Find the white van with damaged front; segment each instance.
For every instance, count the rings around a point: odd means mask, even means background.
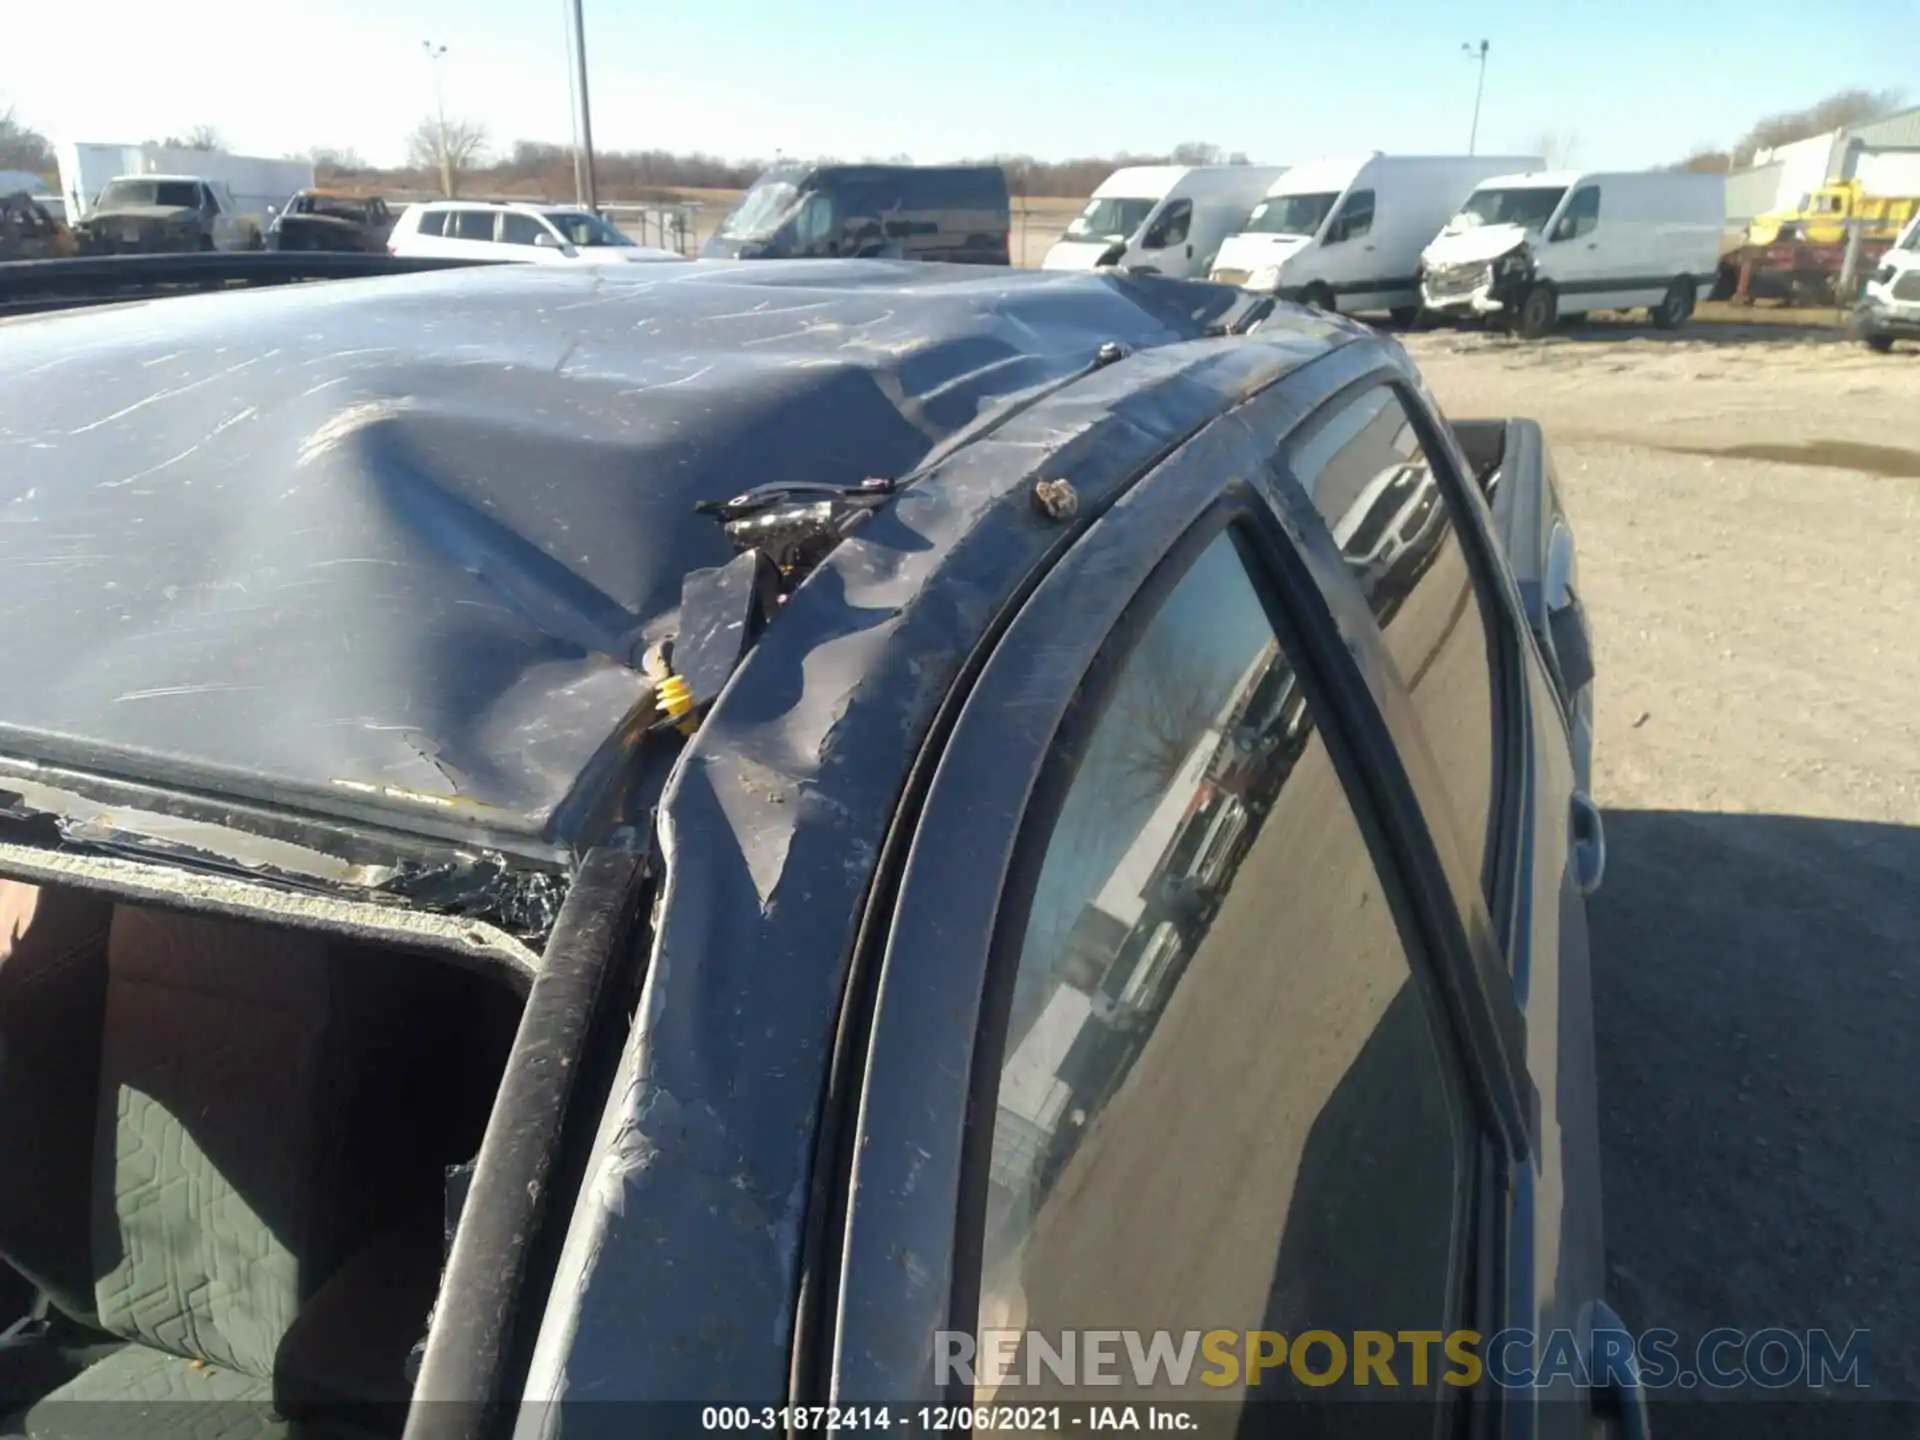
[[[1360,155],[1324,158],[1293,168],[1275,182],[1218,252],[1209,278],[1335,311],[1387,311],[1401,324],[1417,319],[1419,253],[1481,180],[1541,163],[1533,157],[1394,156],[1375,151]]]
[[[1725,212],[1725,176],[1691,172],[1598,172],[1552,171],[1499,176],[1483,181],[1421,255],[1421,299],[1426,311],[1440,317],[1493,317],[1529,339],[1546,334],[1560,318],[1601,310],[1647,309],[1657,328],[1677,328],[1691,315],[1701,286],[1710,282],[1716,267]]]

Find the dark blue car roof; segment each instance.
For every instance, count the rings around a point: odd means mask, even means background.
[[[0,767],[33,761],[439,836],[473,834],[507,853],[564,858],[594,790],[610,782],[649,716],[636,647],[669,628],[686,573],[730,558],[724,535],[692,505],[771,482],[897,477],[1010,398],[1079,372],[1107,341],[1138,348],[1200,337],[1248,302],[1238,291],[1179,282],[877,262],[661,264],[506,266],[109,307],[7,324],[0,350],[0,618]]]

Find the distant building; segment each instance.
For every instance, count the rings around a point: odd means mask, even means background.
[[[1727,178],[1727,218],[1730,227],[1742,227],[1758,214],[1797,207],[1802,199],[1818,187],[1856,178],[1871,193],[1891,195],[1920,195],[1920,107],[1757,152],[1751,165],[1730,172]]]

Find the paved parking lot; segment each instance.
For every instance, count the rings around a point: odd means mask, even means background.
[[[1595,789],[1608,823],[1609,873],[1592,911],[1609,1254],[1615,1298],[1628,1322],[1697,1336],[1716,1327],[1869,1330],[1874,1394],[1920,1398],[1920,647],[1920,352],[1881,357],[1790,326],[1697,325],[1674,339],[1632,326],[1589,327],[1535,346],[1486,335],[1418,334],[1407,340],[1450,416],[1526,414],[1545,423],[1577,534],[1600,666]],[[1920,1412],[1829,1404],[1688,1406],[1660,1417],[1659,1434],[1716,1436],[1914,1434]]]

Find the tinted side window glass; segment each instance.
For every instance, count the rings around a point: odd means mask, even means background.
[[[1457,838],[1476,862],[1485,854],[1491,816],[1496,737],[1488,627],[1448,502],[1400,397],[1385,386],[1359,397],[1293,446],[1289,466],[1309,492],[1369,599],[1436,759]]]
[[[1030,819],[1043,850],[1015,952],[998,956],[1006,1021],[996,1072],[976,1324],[1042,1335],[1098,1327],[1145,1331],[1447,1329],[1455,1319],[1465,1127],[1459,1080],[1435,1029],[1366,840],[1238,548],[1225,533],[1197,558],[1136,640],[1095,713],[1070,719],[1056,754],[1059,803]],[[1310,1395],[1280,1367],[1217,1389],[1199,1384],[1199,1359],[1179,1393],[1219,1400]],[[1014,1356],[1017,1390],[980,1372],[976,1395],[1034,1399],[1055,1382],[1023,1345]],[[1139,1378],[1122,1363],[1122,1393],[1170,1394],[1169,1376]],[[1416,1409],[1403,1420],[1432,1434],[1432,1415]]]
[[[914,211],[937,210],[953,206],[957,201],[955,178],[951,172],[914,168],[903,170],[889,177],[888,191],[890,200],[901,208]]]
[[[934,236],[940,232],[942,215],[960,205],[963,199],[954,193],[954,178],[951,172],[912,170],[903,170],[891,179],[878,210],[885,223],[885,233],[890,239],[903,240],[916,235]]]
[[[443,211],[426,211],[420,217],[418,228],[420,234],[433,236],[444,236],[447,213]]]
[[[1343,204],[1334,224],[1332,234],[1335,239],[1352,239],[1369,233],[1373,223],[1375,208],[1375,193],[1369,189],[1352,193]]]
[[[796,239],[803,248],[822,244],[833,235],[836,225],[835,200],[825,192],[816,192],[806,197],[795,226]]]
[[[494,239],[496,212],[477,209],[463,209],[453,213],[453,225],[450,232],[455,238],[490,242]]]
[[[546,232],[540,222],[529,216],[514,211],[501,215],[501,241],[506,243],[530,246],[536,244],[539,236]]]
[[[1576,238],[1595,230],[1600,213],[1600,190],[1595,186],[1586,186],[1576,190],[1567,204],[1556,230],[1556,238]]]
[[[1190,231],[1192,216],[1192,202],[1187,200],[1179,200],[1171,203],[1156,221],[1153,230],[1144,243],[1147,248],[1162,248],[1184,244]]]

